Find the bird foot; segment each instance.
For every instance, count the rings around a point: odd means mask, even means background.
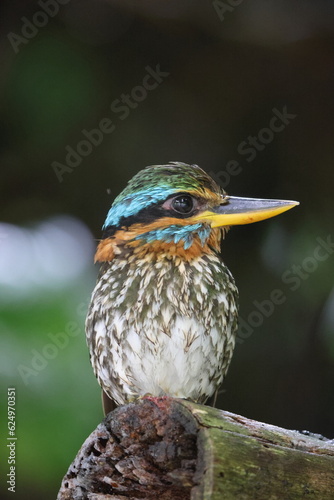
[[[166,406],[166,402],[172,400],[170,399],[174,399],[172,397],[167,395],[159,396],[153,396],[150,394],[146,394],[140,399],[145,399],[150,401],[154,403],[159,409],[164,409]]]

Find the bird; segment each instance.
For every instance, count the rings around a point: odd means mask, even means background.
[[[102,389],[103,403],[105,413],[117,406],[129,403],[143,397],[173,397],[186,399],[203,404],[216,393],[228,370],[234,349],[238,322],[238,291],[233,276],[221,258],[221,244],[230,226],[252,223],[275,216],[298,205],[297,201],[239,197],[229,196],[200,166],[177,162],[159,165],[151,165],[139,171],[115,199],[104,222],[102,237],[98,244],[94,260],[100,264],[97,282],[92,294],[86,320],[86,338],[93,370]]]

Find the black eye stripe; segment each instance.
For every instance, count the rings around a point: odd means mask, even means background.
[[[134,224],[149,224],[152,222],[164,217],[170,217],[184,219],[193,215],[202,205],[201,200],[199,200],[193,196],[186,193],[180,193],[169,197],[162,203],[155,203],[142,209],[136,214],[126,217],[121,218],[116,225],[110,225],[104,229],[102,239],[112,237],[119,229],[128,228]],[[172,205],[174,199],[179,198],[183,198],[189,196],[193,204],[192,208],[189,212],[185,213],[175,210]]]

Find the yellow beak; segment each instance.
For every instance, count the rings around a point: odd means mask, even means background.
[[[238,197],[230,196],[226,198],[226,202],[209,210],[203,212],[192,219],[195,221],[205,221],[210,223],[212,228],[227,226],[247,224],[263,220],[280,214],[300,204],[296,201],[284,200],[262,199]]]

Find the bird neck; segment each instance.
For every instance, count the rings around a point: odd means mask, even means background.
[[[205,255],[216,255],[220,250],[221,237],[223,232],[221,228],[210,229],[205,239],[201,234],[196,233],[192,235],[191,239],[186,242],[182,239],[178,241],[167,241],[163,239],[156,239],[152,241],[144,235],[149,233],[141,233],[140,238],[137,232],[122,228],[121,230],[116,231],[114,235],[100,241],[95,256],[95,262],[109,262],[119,257],[124,258],[125,255],[138,259],[180,259],[188,263]]]

